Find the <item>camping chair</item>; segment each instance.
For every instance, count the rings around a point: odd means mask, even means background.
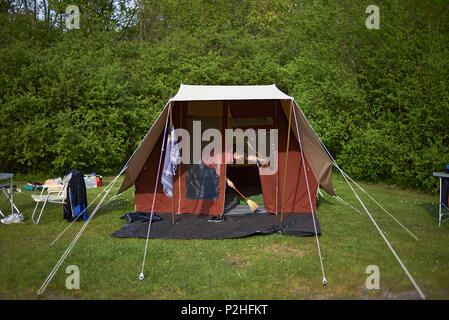
[[[40,195],[32,195],[33,200],[37,202],[31,218],[34,223],[38,224],[42,214],[47,202],[51,203],[60,204],[65,204],[67,193],[68,184],[69,180],[64,181],[62,185],[43,185],[43,187]],[[44,202],[39,215],[37,221],[34,220],[34,216],[40,202]],[[43,194],[46,189],[47,194]],[[60,187],[56,190],[55,189],[56,187]]]

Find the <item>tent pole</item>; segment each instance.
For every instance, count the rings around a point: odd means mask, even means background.
[[[172,196],[172,224],[175,224],[174,211],[174,196]]]
[[[275,208],[276,216],[278,215],[278,211],[279,197],[278,199],[279,193],[279,174],[276,174],[276,190],[275,195],[276,193],[275,202]],[[278,113],[278,104],[280,104],[280,102],[279,102],[275,104],[274,123],[278,129],[279,127],[279,123],[278,118],[279,120]],[[278,156],[278,155],[279,154],[275,155]],[[274,150],[273,151],[274,153]],[[277,150],[276,151],[277,153]]]
[[[178,176],[178,214],[180,214],[181,202],[181,166],[182,162],[179,163]],[[180,103],[179,104],[179,110],[180,108],[179,115],[180,113],[179,122],[179,128],[182,128],[182,116],[183,112],[182,107],[183,106],[182,102]]]
[[[171,198],[171,202],[172,224],[175,224],[174,211],[175,210],[174,205],[174,192]],[[173,126],[173,117],[172,115],[174,103],[170,105],[169,117],[170,119],[170,126]]]
[[[292,102],[290,106],[289,115],[288,133],[287,137],[286,156],[284,173],[283,188],[282,194],[281,211],[281,217],[280,221],[283,222],[284,209],[285,191],[286,183],[287,167],[288,163],[289,143],[290,139],[291,123],[291,118],[293,102]]]

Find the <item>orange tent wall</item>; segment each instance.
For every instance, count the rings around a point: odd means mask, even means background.
[[[244,117],[251,114],[253,109],[257,116],[263,116],[266,109],[266,114],[274,117],[273,127],[278,129],[278,169],[276,174],[270,175],[259,175],[262,188],[265,210],[274,213],[280,213],[283,188],[288,125],[288,120],[282,109],[278,100],[263,100],[261,101],[233,101],[229,102],[234,117]],[[185,200],[185,165],[179,164],[174,181],[174,197],[173,201],[163,193],[159,177],[156,196],[154,203],[154,212],[171,212],[173,203],[175,213],[187,213],[217,215],[221,215],[224,207],[225,173],[225,165],[221,165],[220,196],[218,200]],[[288,156],[288,163],[284,202],[284,213],[310,213],[311,210],[299,145],[293,132],[291,132]],[[136,211],[149,212],[152,206],[154,189],[158,167],[163,136],[161,135],[146,162],[135,182],[135,197]],[[186,128],[187,108],[188,102],[176,102],[173,107],[173,123],[176,128]],[[314,212],[316,208],[316,195],[318,184],[306,160],[306,171],[308,177],[310,195]],[[223,107],[223,119],[227,119],[227,108]],[[223,132],[226,127],[226,121],[223,121]],[[223,106],[228,105],[224,101]],[[161,162],[161,172],[163,164]]]

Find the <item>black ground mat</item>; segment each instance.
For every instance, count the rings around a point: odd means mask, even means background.
[[[162,220],[152,222],[151,227],[150,238],[177,239],[214,239],[239,238],[254,235],[266,235],[276,233],[294,236],[315,236],[312,214],[308,213],[294,213],[284,214],[284,220],[282,224],[280,221],[280,215],[276,215],[269,213],[255,213],[240,215],[225,215],[224,221],[220,222],[214,222],[208,221],[214,216],[187,214],[175,215],[175,224],[172,224],[171,214],[167,213],[157,213]],[[120,238],[146,238],[148,230],[148,222],[127,222],[121,229],[114,232],[112,236]],[[322,234],[318,220],[315,215],[315,219],[318,235]]]

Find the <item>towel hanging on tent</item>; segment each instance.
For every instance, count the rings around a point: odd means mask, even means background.
[[[175,131],[173,125],[170,125],[169,133],[167,139],[164,161],[163,169],[162,173],[161,182],[163,186],[163,190],[167,197],[172,198],[173,194],[173,181],[177,167],[178,163],[178,159],[180,158],[180,154],[178,146],[175,135]]]

